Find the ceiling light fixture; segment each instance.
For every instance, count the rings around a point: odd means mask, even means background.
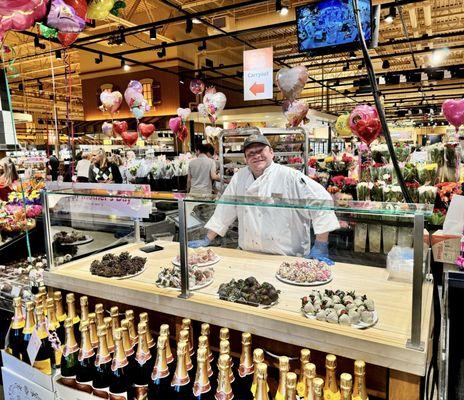
[[[187,18],[186,21],[186,26],[185,30],[187,34],[191,33],[193,29],[193,23],[191,18]]]
[[[349,54],[349,58],[351,59],[355,59],[356,57],[356,55],[354,51],[351,51]]]
[[[396,8],[393,6],[391,6],[387,15],[384,20],[387,24],[391,24],[394,20],[396,18],[397,14]]]
[[[288,14],[289,10],[287,6],[283,5],[281,0],[276,0],[275,4],[276,12],[278,12],[281,16],[285,16]]]
[[[122,59],[121,62],[121,66],[124,70],[125,71],[129,71],[131,67],[129,66],[131,65],[126,64],[126,63],[124,59]]]
[[[158,57],[161,58],[165,57],[166,55],[166,50],[165,46],[166,42],[162,42],[162,46],[163,45],[160,51],[157,52]]]
[[[157,31],[156,27],[154,27],[150,29],[149,34],[150,36],[150,40],[156,40],[157,38]]]
[[[95,60],[95,64],[100,64],[103,60],[103,55],[100,53],[98,58],[93,59]]]
[[[445,48],[438,49],[433,51],[430,57],[430,65],[432,66],[436,66],[440,64],[448,57],[450,53],[449,49],[445,47]]]
[[[199,46],[198,47],[198,51],[202,51],[207,49],[207,45],[205,40],[203,40],[201,45]]]
[[[388,69],[390,68],[390,64],[388,60],[384,60],[382,64],[382,68],[384,69]]]
[[[55,56],[57,60],[61,60],[62,59],[62,55],[61,50],[56,50],[55,52]]]

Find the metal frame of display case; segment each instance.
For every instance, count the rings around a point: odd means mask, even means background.
[[[225,129],[220,132],[218,136],[219,140],[219,157],[220,167],[219,171],[220,175],[220,189],[221,193],[225,189],[224,178],[225,166],[224,159],[229,157],[224,151],[225,139],[232,137],[242,137],[244,138],[253,134],[261,134],[267,136],[283,136],[295,134],[301,134],[305,137],[301,143],[303,146],[303,151],[287,152],[275,152],[276,156],[293,154],[294,155],[300,155],[302,158],[304,163],[303,168],[304,173],[306,174],[308,170],[308,145],[309,141],[307,133],[302,127],[294,128],[272,128],[248,127],[247,128],[229,129]],[[243,153],[233,153],[228,155],[231,157],[243,157]]]
[[[429,252],[424,258],[424,218],[428,211],[426,207],[419,208],[423,205],[408,205],[397,203],[398,216],[408,216],[413,217],[414,256],[413,269],[411,324],[410,337],[405,345],[411,349],[424,351],[424,344],[421,340],[422,320],[422,297],[423,283],[430,277]],[[274,203],[274,199],[264,199],[257,204],[256,199],[236,198],[231,201],[226,198],[215,199],[189,196],[170,197],[169,201],[177,201],[179,212],[179,238],[181,273],[181,289],[180,298],[188,299],[193,296],[189,289],[188,268],[188,238],[187,215],[188,204],[200,203],[238,205],[265,207]],[[277,207],[296,208],[303,208],[309,210],[331,210],[337,212],[351,212],[368,213],[366,208],[350,208],[345,205],[333,204],[329,207],[326,201],[314,200],[288,201],[288,205],[285,201]],[[44,216],[44,228],[48,265],[49,269],[55,267],[50,234],[50,218],[48,194],[72,195],[72,192],[59,191],[53,192],[44,192],[43,196]],[[150,199],[150,197],[132,196],[135,198]],[[376,209],[376,214],[382,215],[382,210]],[[404,210],[404,206],[409,207],[410,212]],[[138,226],[137,219],[134,226]],[[160,200],[157,198],[152,201]]]

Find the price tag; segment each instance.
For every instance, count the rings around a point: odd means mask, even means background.
[[[15,286],[13,286],[11,293],[12,296],[14,297],[18,297],[21,291],[21,287]]]
[[[39,351],[41,345],[41,341],[39,337],[38,336],[37,331],[35,328],[34,330],[31,337],[27,347],[27,351],[31,365],[34,365],[35,360]]]

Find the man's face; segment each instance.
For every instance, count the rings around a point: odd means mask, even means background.
[[[245,152],[245,156],[246,162],[252,171],[254,175],[261,175],[264,170],[271,164],[274,157],[274,153],[271,147],[267,146],[263,144],[255,143],[246,148]]]

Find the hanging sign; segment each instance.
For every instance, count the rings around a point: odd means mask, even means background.
[[[244,100],[247,101],[254,100],[273,99],[273,50],[272,46],[267,48],[244,51],[243,54],[243,72],[244,94]]]

